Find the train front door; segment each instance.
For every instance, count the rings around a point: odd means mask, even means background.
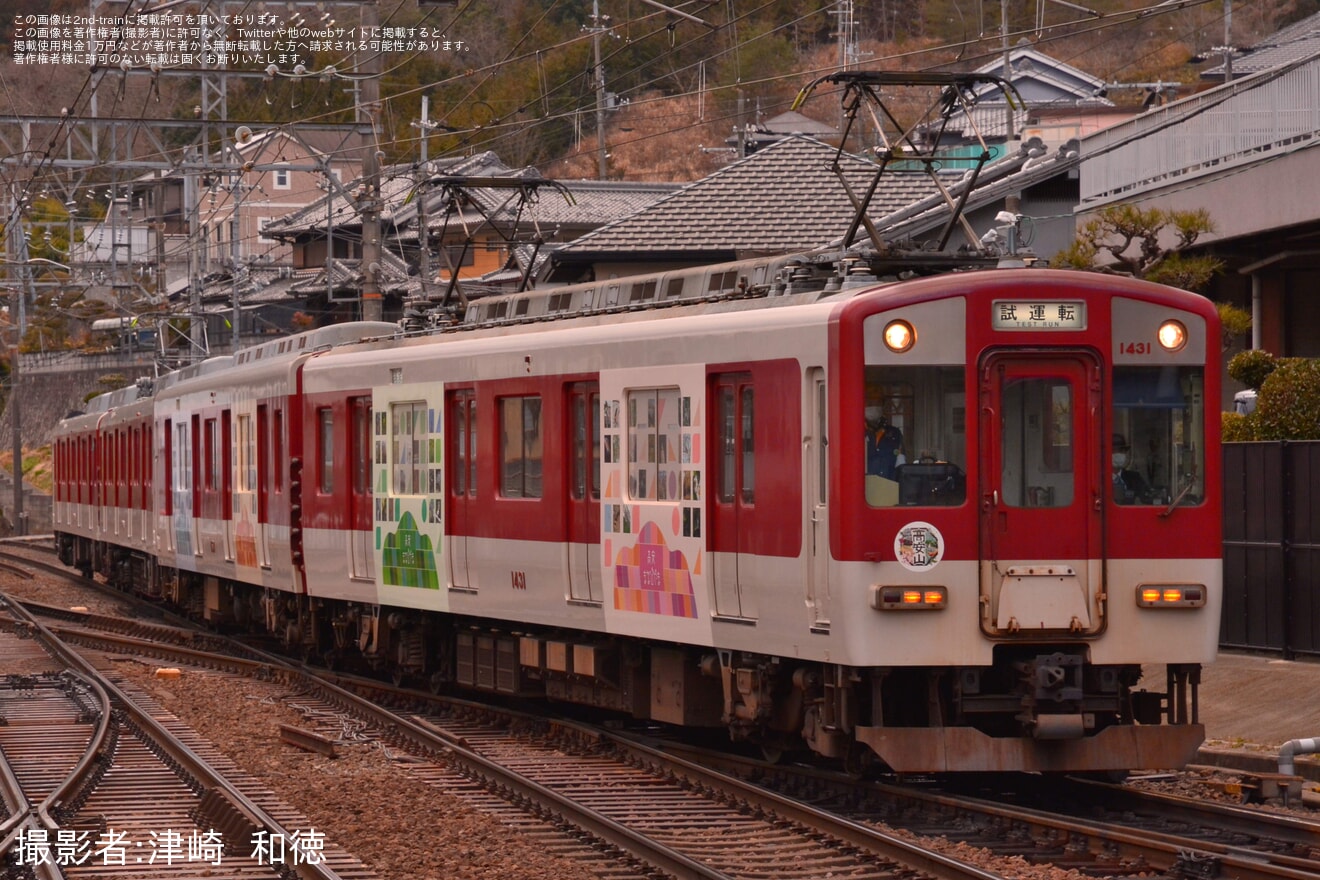
[[[1100,394],[1101,371],[1097,358],[1084,351],[1061,353],[991,353],[980,364],[980,483],[981,541],[980,582],[983,631],[998,636],[1095,633],[1102,628],[1104,612],[1101,549],[1104,476]]]

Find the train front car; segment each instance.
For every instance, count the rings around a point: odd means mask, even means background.
[[[1129,279],[1059,271],[1005,270],[944,276],[862,293],[840,309],[833,324],[832,481],[835,569],[833,639],[858,677],[850,698],[826,709],[892,769],[903,771],[1100,770],[1183,766],[1205,736],[1195,714],[1200,668],[1216,654],[1220,601],[1219,329],[1213,306],[1194,294]]]

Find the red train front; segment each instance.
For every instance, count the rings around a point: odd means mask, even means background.
[[[868,286],[816,278],[800,262],[781,259],[686,270],[480,302],[458,332],[351,344],[384,325],[326,329],[160,383],[153,419],[168,448],[154,451],[156,541],[147,549],[85,525],[107,470],[78,459],[96,446],[96,420],[69,420],[58,463],[57,526],[66,560],[100,570],[146,570],[156,590],[218,622],[274,629],[292,649],[450,686],[583,703],[674,724],[727,728],[734,738],[909,771],[1126,769],[1183,765],[1204,736],[1193,715],[1200,665],[1215,657],[1220,597],[1217,316],[1195,295],[1116,277],[1045,270],[974,271]],[[665,291],[665,308],[647,308],[647,292]],[[241,553],[243,535],[258,535],[257,553]]]
[[[1202,736],[1190,715],[1200,664],[1215,657],[1220,586],[1217,318],[1209,302],[1190,294],[1104,276],[1032,271],[1001,271],[921,280],[844,305],[835,329],[838,357],[835,492],[840,508],[832,545],[839,567],[870,583],[870,606],[885,623],[886,653],[903,665],[873,678],[870,723],[860,722],[856,734],[892,766],[958,769],[1172,766],[1185,762]],[[1141,664],[1169,664],[1169,677],[1137,688]],[[864,493],[856,489],[857,462],[868,461]],[[871,416],[865,430],[855,429],[858,412]]]

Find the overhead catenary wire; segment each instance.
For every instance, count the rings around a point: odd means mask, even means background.
[[[449,154],[469,150],[476,136],[487,138],[486,143],[498,145],[504,137],[512,136],[515,127],[523,127],[527,122],[513,118],[519,110],[515,109],[501,116],[496,116],[480,126],[449,133],[460,142]],[[1173,5],[1161,5],[1114,15],[1098,25],[1083,32],[1130,23],[1151,15],[1157,15],[1201,5],[1210,0],[1189,0],[1189,2]],[[949,50],[964,44],[951,43],[933,47],[923,47],[909,52],[893,53],[880,61],[900,61],[934,52]],[[493,76],[504,66],[530,58],[543,58],[548,47],[541,47],[534,53],[506,57],[484,69],[486,78]],[[810,74],[796,73],[740,81],[737,85],[745,88],[797,79]],[[458,81],[471,73],[465,72],[444,80],[391,95],[382,100],[387,104],[423,89],[428,89]],[[693,64],[685,67],[671,68],[664,73],[634,87],[633,92],[655,85],[664,79],[671,79],[679,72],[693,69]],[[579,110],[565,110],[534,123],[540,125],[556,120],[566,119]],[[619,147],[646,140],[653,136],[643,135],[635,138],[624,138],[615,142]],[[307,117],[286,125],[295,126],[304,122],[327,118],[334,114],[326,113]],[[735,40],[732,44],[715,54],[716,58],[738,50],[742,44]],[[1077,35],[1077,30],[1042,38],[1042,43]],[[581,41],[580,37],[566,40],[547,50],[566,48]],[[38,165],[39,170],[55,145],[53,138]],[[407,147],[411,139],[406,138],[395,141],[398,146]],[[551,98],[551,94],[543,93],[537,98],[544,103]],[[667,30],[658,28],[645,36],[649,37],[663,33]],[[697,40],[708,37],[704,34],[682,45],[690,45]],[[735,114],[729,113],[715,120],[731,119]],[[1068,27],[1068,22],[1050,28],[1054,30]],[[40,176],[35,171],[27,180],[34,181]],[[752,10],[739,18],[744,20],[757,10]],[[689,91],[675,93],[679,96],[696,94]],[[968,45],[975,45],[976,40],[963,41]],[[992,57],[998,52],[988,52],[984,57]],[[562,91],[565,84],[560,84],[555,91]],[[665,100],[674,96],[670,95],[654,100]],[[461,14],[456,14],[452,21],[457,21]],[[524,36],[524,41],[531,33],[530,29]],[[717,87],[711,89],[730,88],[735,86]],[[795,22],[803,20],[806,16],[797,18]],[[642,64],[630,71],[640,70]],[[476,94],[471,88],[467,94]],[[393,65],[391,69],[397,69],[400,65]],[[646,103],[640,99],[633,99],[640,103]],[[226,192],[221,198],[229,198]],[[350,65],[348,71],[354,70]]]

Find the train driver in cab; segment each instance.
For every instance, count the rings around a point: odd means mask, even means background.
[[[1131,449],[1124,435],[1115,433],[1112,438],[1112,479],[1114,500],[1116,504],[1126,505],[1145,504],[1151,503],[1152,493],[1150,485],[1142,474],[1137,470],[1132,468]]]
[[[881,406],[867,406],[864,410],[866,429],[867,474],[895,481],[897,466],[906,462],[902,451],[903,443],[903,436],[901,431],[890,423]]]

